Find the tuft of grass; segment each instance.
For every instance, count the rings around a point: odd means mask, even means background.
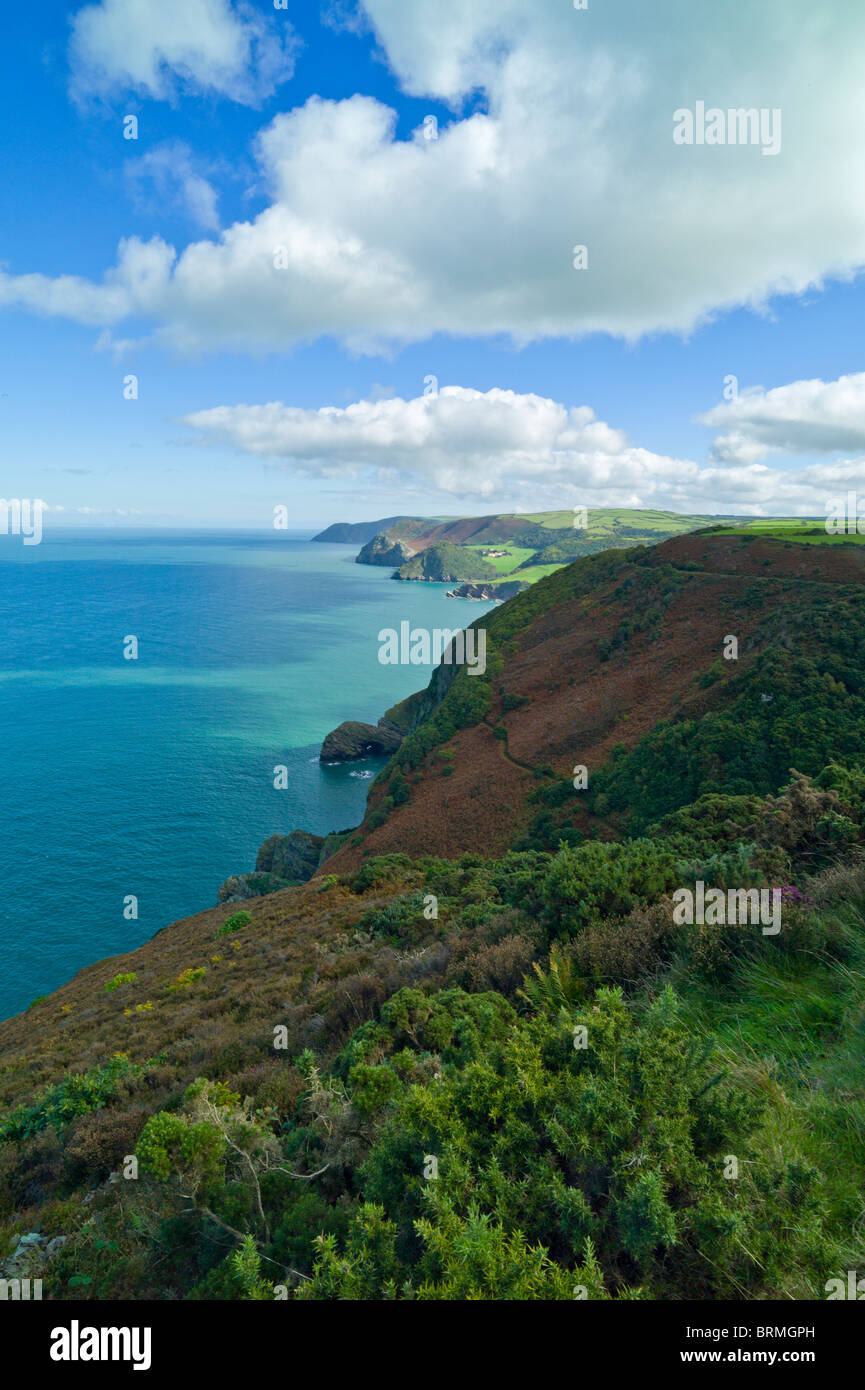
[[[106,983],[104,987],[107,992],[113,991],[128,983],[135,983],[137,976],[135,972],[129,972],[127,973],[119,973],[111,980]]]

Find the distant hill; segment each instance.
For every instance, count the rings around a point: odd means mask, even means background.
[[[445,542],[439,542],[430,546],[400,565],[393,578],[405,581],[457,582],[489,580],[496,581],[500,572],[474,549]]]
[[[348,523],[334,523],[312,538],[313,541],[346,544],[364,544],[378,534],[398,525],[405,528],[414,524],[429,525],[428,519],[396,516],[368,522]]]
[[[849,595],[864,603],[865,549],[862,545],[808,545],[743,531],[679,536],[658,545],[593,554],[557,571],[472,624],[487,630],[487,676],[475,679],[440,666],[429,689],[403,702],[413,731],[371,788],[365,824],[334,858],[334,870],[356,869],[368,854],[390,853],[411,844],[414,854],[498,853],[527,837],[537,845],[547,824],[551,849],[564,829],[619,834],[624,826],[642,828],[647,812],[666,813],[712,789],[763,794],[776,789],[791,767],[810,774],[856,746],[854,728],[831,727],[817,707],[827,693],[820,680],[843,681],[851,694],[865,689],[865,666],[839,616]],[[580,797],[570,788],[569,773],[577,761],[591,769],[593,795]],[[739,660],[720,660],[725,634],[738,634]],[[710,711],[723,729],[718,750],[712,743]],[[393,797],[390,783],[411,785],[409,797]],[[776,746],[765,770],[756,758]],[[659,741],[656,731],[667,723],[672,731]],[[451,772],[441,775],[445,752]]]
[[[734,520],[661,511],[608,508],[590,509],[582,519],[575,510],[453,518],[398,518],[383,522],[330,527],[314,540],[361,540],[362,529],[364,538],[356,562],[394,568],[399,578],[435,582],[487,580],[492,584],[503,583],[518,569],[522,581],[531,584],[565,563],[603,550],[653,543],[721,521]],[[440,564],[441,557],[426,564],[414,561],[424,552],[444,545],[449,546],[447,565]],[[498,549],[506,552],[494,559],[493,572],[486,565],[486,549]],[[453,551],[464,552],[460,560]],[[574,524],[585,518],[585,526]]]

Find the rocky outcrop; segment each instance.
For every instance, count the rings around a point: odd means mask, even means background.
[[[447,593],[446,597],[454,597],[485,601],[503,601],[512,597],[526,588],[530,587],[527,581],[508,581],[497,584],[473,583],[465,583]]]
[[[415,556],[415,550],[403,540],[394,538],[385,533],[380,533],[363,546],[356,558],[356,563],[391,567],[397,568]]]
[[[259,848],[255,871],[231,876],[219,888],[217,898],[218,904],[238,903],[265,896],[290,887],[296,887],[312,878],[323,862],[340,848],[354,833],[354,827],[340,832],[332,832],[323,837],[301,830],[296,830],[287,835],[273,834]]]
[[[301,830],[296,830],[285,836],[274,834],[264,841],[258,852],[255,868],[256,874],[270,874],[290,882],[305,882],[315,873],[319,865],[325,841],[324,837]]]
[[[335,763],[353,761],[370,756],[389,756],[400,746],[403,736],[399,729],[384,717],[376,726],[358,721],[345,721],[325,737],[320,753],[320,761],[326,763]]]
[[[218,889],[217,900],[219,904],[237,903],[278,891],[283,888],[295,886],[294,882],[280,878],[272,874],[253,872],[230,876]]]
[[[437,542],[424,549],[401,566],[392,578],[404,581],[452,582],[494,582],[498,577],[498,572],[494,566],[470,548],[445,542]]]
[[[37,1232],[32,1232],[20,1236],[13,1252],[4,1260],[0,1262],[0,1278],[7,1280],[27,1280],[41,1277],[47,1264],[58,1254],[67,1240],[66,1236],[57,1236],[50,1238]],[[29,1289],[21,1294],[25,1299],[34,1296],[41,1299],[41,1293]]]

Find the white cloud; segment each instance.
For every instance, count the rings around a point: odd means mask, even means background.
[[[843,376],[836,381],[802,380],[769,390],[759,387],[741,394],[737,399],[721,404],[699,417],[700,422],[723,432],[713,445],[712,458],[720,462],[749,462],[763,459],[772,453],[814,454],[865,450],[865,372]]]
[[[84,324],[108,327],[117,324],[148,304],[153,311],[164,295],[176,252],[158,237],[146,242],[134,237],[121,241],[116,265],[106,273],[101,282],[93,282],[80,277],[67,275],[51,278],[37,273],[13,277],[0,274],[0,304],[28,309],[40,314],[70,318]]]
[[[44,512],[56,515],[60,514],[122,518],[126,517],[143,515],[142,511],[135,509],[124,509],[96,508],[87,506],[69,507],[62,505],[49,505],[43,502],[42,507]]]
[[[425,487],[446,496],[494,502],[497,511],[507,504],[524,510],[573,505],[627,505],[709,513],[822,514],[827,496],[856,486],[865,489],[865,461],[818,465],[793,474],[755,463],[726,467],[701,467],[693,461],[666,457],[633,445],[624,432],[598,420],[589,406],[570,408],[548,398],[498,389],[483,392],[451,385],[434,396],[359,401],[344,408],[307,409],[279,404],[222,406],[188,415],[184,420],[205,444],[226,444],[240,452],[287,467],[301,475],[332,479],[347,476],[409,488]]]
[[[285,16],[273,14],[267,20],[250,5],[229,0],[104,0],[81,9],[73,20],[70,44],[71,90],[78,99],[129,91],[164,100],[172,99],[180,89],[210,92],[254,106],[292,76],[297,41]]]
[[[129,159],[125,165],[125,173],[136,201],[143,202],[154,196],[163,207],[167,201],[177,204],[192,221],[207,230],[219,230],[216,190],[196,165],[190,147],[180,141],[162,143],[138,158]]]
[[[366,95],[307,104],[276,117],[257,141],[257,155],[272,204],[254,218],[167,256],[157,247],[160,272],[145,283],[129,281],[129,240],[107,282],[114,292],[66,277],[59,282],[7,275],[1,288],[5,299],[90,322],[101,304],[103,327],[125,316],[142,315],[164,339],[189,350],[275,349],[328,334],[361,351],[436,335],[509,335],[516,341],[602,331],[631,338],[661,330],[687,332],[711,314],[743,304],[760,309],[773,295],[793,294],[854,273],[865,263],[865,200],[861,196],[865,94],[859,55],[865,43],[865,7],[850,7],[843,25],[831,25],[812,0],[768,0],[736,10],[664,0],[621,0],[577,12],[566,3],[526,5],[525,0],[367,0],[366,11],[388,60],[406,92],[454,107],[436,139],[396,139],[395,113]],[[206,0],[159,0],[160,23],[152,23],[155,0],[109,0],[79,17],[78,38],[92,27],[105,43],[105,71],[161,94],[166,51],[174,72],[199,64],[198,84],[221,89],[236,84],[239,12],[209,0],[210,27],[200,32],[188,15]],[[781,108],[784,144],[772,160],[750,147],[676,146],[672,140],[674,110],[701,100],[723,107]],[[589,269],[574,270],[572,250],[587,245]],[[464,114],[464,98],[480,93],[480,107]],[[278,247],[285,267],[273,267]]]

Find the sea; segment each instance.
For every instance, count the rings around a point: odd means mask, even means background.
[[[19,536],[0,536],[0,1018],[10,1016],[65,982],[84,965],[137,947],[167,923],[212,906],[226,877],[253,869],[257,848],[268,835],[300,828],[320,834],[357,825],[380,759],[339,766],[322,766],[317,755],[325,734],[346,718],[375,723],[390,705],[427,684],[432,667],[380,664],[378,633],[385,627],[463,627],[493,605],[446,597],[447,585],[394,582],[389,569],[355,564],[358,547],[317,542],[299,534],[88,532],[45,529],[40,545],[25,545]]]

